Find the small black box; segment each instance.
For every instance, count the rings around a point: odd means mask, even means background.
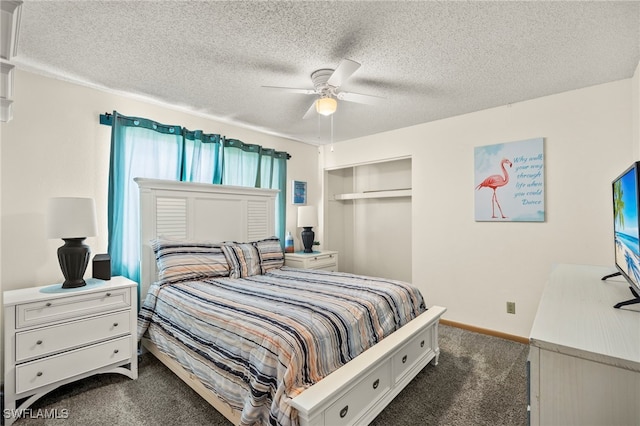
[[[93,259],[92,267],[93,273],[93,278],[104,280],[111,280],[111,265],[110,258],[109,254],[96,254]]]

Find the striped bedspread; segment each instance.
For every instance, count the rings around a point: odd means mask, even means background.
[[[151,287],[139,314],[138,335],[148,337],[165,353],[175,359],[233,408],[242,412],[241,422],[246,425],[261,424],[297,425],[297,412],[287,404],[294,397],[352,359],[426,310],[423,298],[418,289],[404,282],[354,275],[283,267],[264,274],[241,279],[221,278]]]

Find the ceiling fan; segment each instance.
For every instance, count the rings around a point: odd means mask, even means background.
[[[336,69],[319,69],[311,73],[311,78],[314,88],[310,89],[295,88],[268,86],[262,86],[265,88],[310,95],[316,95],[317,97],[302,118],[306,119],[312,116],[314,112],[327,116],[332,114],[337,110],[337,100],[360,103],[371,104],[383,98],[375,96],[342,91],[338,89],[361,65],[357,62],[343,58]]]

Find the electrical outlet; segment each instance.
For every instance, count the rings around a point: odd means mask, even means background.
[[[508,314],[514,314],[516,313],[515,306],[515,302],[507,302],[506,305],[506,309]]]

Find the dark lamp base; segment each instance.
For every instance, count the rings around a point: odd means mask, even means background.
[[[303,231],[301,233],[301,238],[303,243],[304,249],[304,253],[312,253],[313,251],[313,245],[315,234],[312,230],[312,227],[303,227]]]
[[[83,279],[79,279],[81,280],[65,280],[62,286],[62,288],[74,288],[81,287],[86,285],[86,281]]]
[[[62,288],[75,288],[85,286],[86,283],[83,277],[89,262],[90,252],[89,246],[83,244],[84,237],[82,238],[73,238],[63,239],[66,243],[58,249],[58,258],[61,269],[65,279]]]

